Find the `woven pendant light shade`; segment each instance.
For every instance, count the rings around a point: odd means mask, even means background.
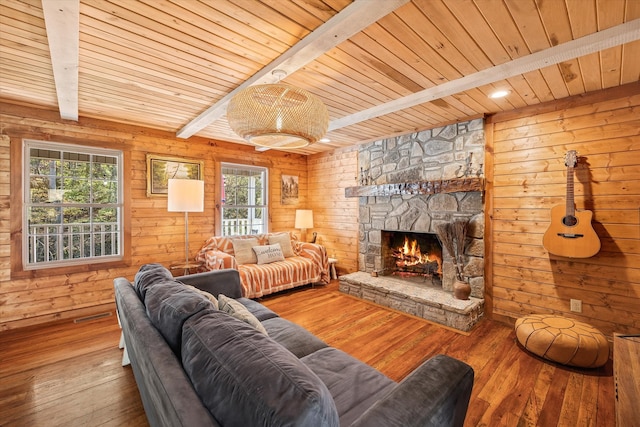
[[[318,141],[327,132],[329,119],[326,107],[320,100],[306,90],[279,83],[252,86],[238,93],[229,103],[227,110],[227,116],[228,122],[233,131],[246,140],[256,145],[276,149],[283,149],[300,148]]]

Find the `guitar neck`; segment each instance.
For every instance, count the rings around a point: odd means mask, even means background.
[[[575,216],[574,188],[574,167],[568,165],[567,170],[567,174],[566,197],[566,216]]]

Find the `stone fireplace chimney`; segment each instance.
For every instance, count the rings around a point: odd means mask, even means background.
[[[434,129],[365,144],[359,148],[359,186],[353,192],[359,196],[359,270],[368,273],[378,272],[383,268],[382,249],[382,230],[412,232],[435,233],[434,225],[463,217],[470,220],[465,256],[465,273],[472,287],[472,297],[484,298],[484,218],[481,181],[483,174],[484,144],[483,119],[478,119]],[[442,286],[444,291],[453,291],[454,269],[450,254],[444,252]]]

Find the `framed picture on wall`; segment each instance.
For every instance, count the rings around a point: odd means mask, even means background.
[[[167,197],[168,179],[190,179],[201,180],[203,175],[204,160],[200,160],[170,157],[152,154],[146,154],[146,160],[147,166],[146,170],[147,174],[147,191],[146,193],[148,197],[161,196]]]
[[[299,199],[299,176],[282,175],[281,180],[281,201],[282,205],[294,205],[298,203]]]

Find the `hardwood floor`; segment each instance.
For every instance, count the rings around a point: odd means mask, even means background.
[[[335,281],[326,287],[305,288],[274,296],[262,298],[261,302],[286,318],[303,326],[328,343],[375,367],[394,380],[400,380],[426,359],[442,352],[469,363],[475,370],[475,383],[465,426],[614,426],[614,389],[611,360],[605,367],[595,370],[572,369],[546,362],[523,351],[516,343],[512,327],[485,319],[468,335],[407,315],[368,303],[340,293]],[[0,426],[143,426],[147,423],[130,366],[121,368],[121,351],[118,347],[119,331],[115,315],[105,318],[76,324],[69,322],[0,333]]]

